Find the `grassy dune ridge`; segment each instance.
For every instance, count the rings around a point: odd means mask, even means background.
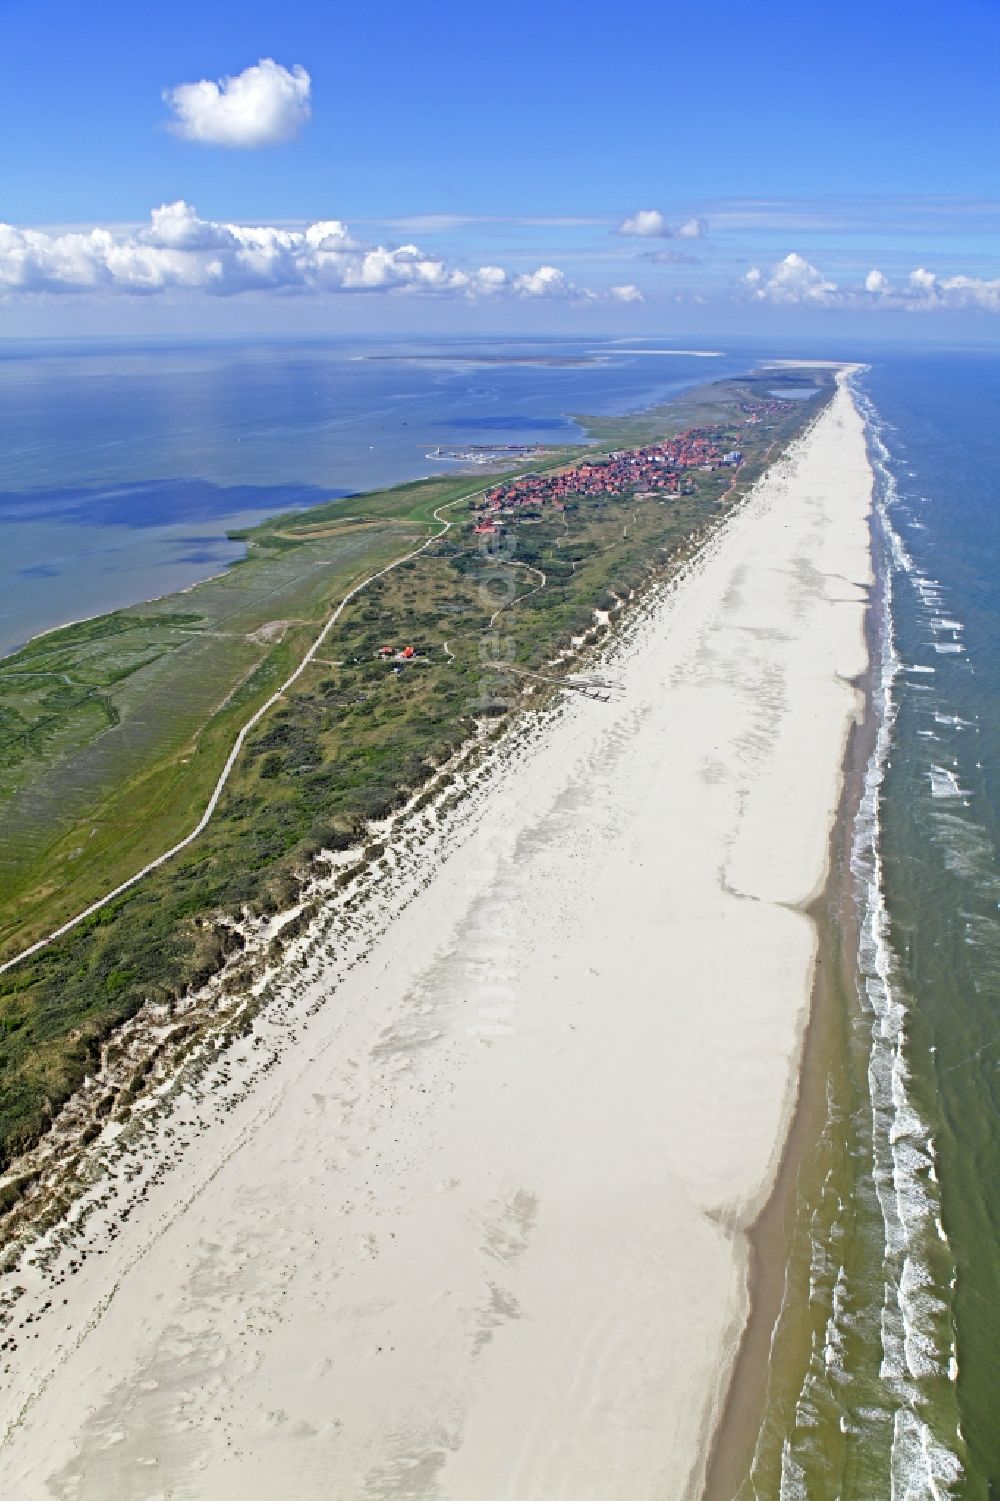
[[[107,1035],[150,998],[172,1003],[219,968],[240,940],[223,919],[282,910],[293,903],[319,850],[347,847],[421,785],[471,733],[485,703],[484,647],[498,600],[486,585],[499,566],[477,544],[467,511],[458,506],[449,535],[360,593],[293,689],[253,730],[207,830],[193,845],[68,934],[0,977],[0,1153],[5,1159],[38,1137],[59,1105],[97,1064]],[[47,634],[0,663],[0,957],[12,954],[83,908],[187,833],[198,819],[239,728],[300,661],[332,609],[351,587],[435,533],[434,510],[470,492],[477,482],[466,474],[421,481],[274,518],[245,534],[247,560],[185,592]],[[668,406],[637,416],[589,423],[599,449],[638,444],[694,426],[713,427],[747,454],[733,491],[731,471],[696,472],[689,493],[661,501],[580,497],[569,509],[516,528],[516,598],[503,617],[504,652],[521,669],[536,670],[594,624],[594,612],[642,590],[674,565],[815,412],[815,403],[800,403],[754,427],[741,426],[740,404],[779,383],[770,378],[701,387]],[[397,672],[376,655],[384,643],[415,645],[421,660]],[[524,696],[525,679],[507,673],[497,685],[509,701],[529,707],[542,695]],[[566,465],[580,450],[549,453],[538,467]]]

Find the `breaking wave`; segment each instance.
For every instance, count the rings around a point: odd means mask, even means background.
[[[907,1057],[908,1004],[891,949],[881,846],[880,806],[897,713],[897,680],[904,669],[896,647],[892,607],[894,582],[901,573],[911,580],[923,604],[935,614],[941,628],[958,635],[961,623],[943,615],[940,583],[922,574],[893,523],[892,511],[898,495],[878,414],[866,396],[855,393],[867,425],[876,485],[875,529],[885,560],[873,693],[877,730],[853,831],[851,868],[861,921],[858,958],[859,998],[872,1023],[868,1081],[871,1108],[873,1181],[884,1228],[884,1296],[881,1314],[881,1372],[887,1404],[893,1406],[890,1461],[891,1501],[939,1501],[954,1495],[962,1474],[959,1436],[934,1431],[935,1389],[954,1379],[954,1353],[948,1296],[930,1265],[933,1245],[935,1266],[948,1246],[942,1225],[933,1133],[912,1099]],[[933,796],[959,799],[965,796],[952,769],[936,765],[930,774]]]

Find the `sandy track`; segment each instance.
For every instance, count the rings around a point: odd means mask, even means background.
[[[155,1498],[420,1498],[429,1501],[670,1501],[696,1494],[708,1436],[746,1312],[746,1226],[767,1194],[787,1126],[814,962],[814,926],[801,910],[823,881],[848,727],[861,706],[850,680],[863,669],[870,479],[859,417],[846,389],[620,650],[612,666],[626,691],[609,704],[579,697],[469,805],[465,834],[412,898],[358,965],[317,944],[302,975],[288,974],[288,1046],[258,1088],[224,1110],[180,1097],[173,1125],[191,1144],[125,1226],[48,1298],[70,1297],[22,1341],[4,1381],[0,1490],[22,1500],[151,1501]]]
[[[74,928],[168,862],[198,839],[210,822],[249,734],[294,685],[314,660],[347,606],[374,582],[418,556],[447,533],[455,523],[444,519],[443,513],[481,493],[481,487],[435,509],[432,514],[442,529],[416,547],[364,578],[341,598],[296,667],[275,691],[241,726],[200,818],[189,833],[122,882],[41,938],[0,963],[0,974],[19,964]]]

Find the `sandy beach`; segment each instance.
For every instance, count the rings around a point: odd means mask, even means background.
[[[26,1501],[134,1501],[406,1498],[433,1501],[694,1501],[747,1313],[747,1229],[768,1197],[792,1110],[817,942],[806,908],[824,882],[848,734],[861,709],[871,479],[861,422],[843,378],[832,403],[686,570],[612,643],[601,671],[619,686],[606,704],[575,695],[512,745],[452,816],[391,848],[376,901],[298,944],[253,1035],[172,1095],[169,1114],[112,1141],[75,1236],[53,1231],[45,1254],[3,1280],[22,1288],[0,1393],[0,1493]]]

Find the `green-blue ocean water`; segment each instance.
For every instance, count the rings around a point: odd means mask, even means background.
[[[872,703],[874,722],[859,806],[852,810],[849,873],[858,937],[831,1023],[821,1131],[801,1171],[785,1303],[773,1346],[767,1413],[751,1478],[739,1495],[790,1501],[937,1501],[1000,1496],[1000,907],[997,855],[1000,832],[1000,355],[953,352],[876,357],[856,383],[875,474]]]
[[[956,1391],[965,1472],[955,1492],[980,1497],[1000,1493],[1000,961],[1000,527],[1000,360],[994,355],[943,355],[875,367],[867,378],[875,452],[884,444],[881,479],[893,574],[893,635],[901,666],[894,685],[895,715],[882,804],[882,847],[893,973],[900,1006],[905,1008],[903,1058],[911,1107],[931,1127],[927,1152],[936,1168],[935,1221],[953,1266],[954,1287],[923,1282],[919,1257],[915,1258],[910,1296],[915,1329],[912,1377],[919,1391],[922,1324],[941,1325],[933,1301],[949,1304],[955,1340],[947,1356]],[[899,1148],[923,1151],[918,1128],[908,1137],[904,1103],[895,1124]],[[929,1331],[927,1359],[943,1358]],[[913,1238],[918,1246],[927,1225],[918,1224]],[[911,1167],[918,1179],[925,1170],[919,1159]]]

